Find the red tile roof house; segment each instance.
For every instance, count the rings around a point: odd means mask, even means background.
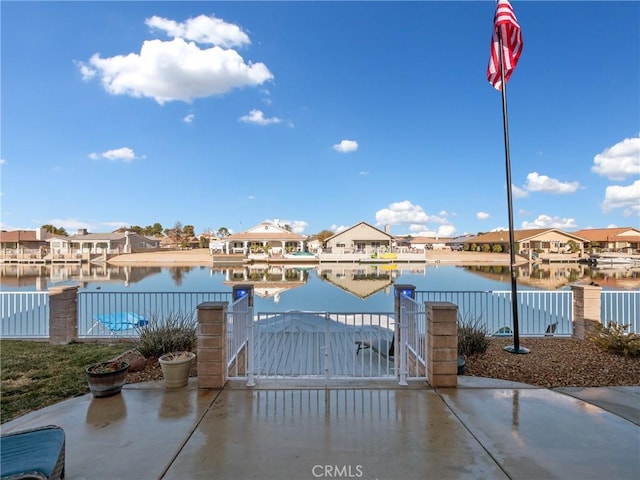
[[[54,237],[44,229],[40,228],[35,230],[26,230],[0,231],[0,259],[23,259],[25,260],[38,258],[42,258],[46,255],[48,246],[47,239]]]
[[[518,230],[514,231],[514,239],[516,246],[516,254],[521,255],[532,261],[537,259],[555,261],[575,259],[575,262],[584,255],[586,239],[576,234],[564,232],[553,227],[552,229],[540,229]],[[468,239],[464,242],[468,249],[480,251],[495,251],[499,246],[502,252],[509,252],[509,232],[504,230],[482,234]]]
[[[586,229],[576,231],[574,234],[588,240],[588,248],[591,253],[605,252],[614,252],[632,254],[640,254],[640,230],[632,227],[622,227],[618,228]]]

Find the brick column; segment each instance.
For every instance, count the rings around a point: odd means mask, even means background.
[[[457,387],[457,306],[449,302],[425,302],[425,308],[427,319],[427,381],[433,387]]]
[[[575,285],[570,287],[573,293],[573,332],[572,337],[577,339],[584,340],[590,332],[594,332],[594,323],[601,323],[601,287],[589,285]]]
[[[205,302],[198,305],[198,326],[197,355],[198,388],[223,388],[227,381],[227,302]]]
[[[66,344],[77,339],[78,316],[77,301],[78,286],[62,286],[49,288],[49,343],[56,345],[61,345]]]

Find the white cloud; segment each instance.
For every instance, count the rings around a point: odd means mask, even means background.
[[[263,112],[256,109],[252,109],[248,115],[242,116],[239,120],[245,123],[252,123],[260,125],[265,125],[281,123],[282,121],[279,117],[265,118]]]
[[[640,180],[636,180],[633,184],[626,186],[608,186],[605,191],[605,198],[601,206],[603,211],[606,213],[614,209],[622,208],[624,216],[640,215]]]
[[[308,226],[307,222],[300,220],[286,220],[278,219],[276,223],[283,227],[288,224],[292,232],[298,234],[302,234]],[[275,224],[275,219],[274,222]]]
[[[532,172],[527,175],[527,181],[524,188],[530,192],[539,192],[555,194],[568,194],[573,193],[580,187],[579,182],[562,182],[556,179],[551,178],[545,175],[541,175],[536,172]]]
[[[336,233],[342,232],[348,228],[350,227],[342,225],[339,226],[334,224],[333,223],[329,229],[330,230]]]
[[[561,218],[556,216],[552,217],[544,214],[538,216],[534,221],[530,222],[526,221],[522,222],[522,228],[525,229],[553,228],[564,229],[573,229],[578,228],[574,218]]]
[[[512,185],[512,194],[514,198],[525,198],[529,196],[529,192],[515,185]]]
[[[95,160],[102,158],[107,159],[111,161],[122,161],[126,163],[131,162],[137,158],[132,148],[126,147],[122,147],[120,148],[111,150],[101,153],[90,153],[89,156],[90,159]]]
[[[371,173],[367,171],[360,171],[359,174],[363,176],[367,176]]]
[[[2,165],[6,163],[5,160],[6,159],[0,158],[0,165]]]
[[[456,231],[456,227],[450,224],[446,224],[448,225],[443,225],[438,228],[438,236],[441,237],[452,237],[455,235]]]
[[[149,26],[164,31],[174,38],[167,41],[156,39],[144,41],[139,52],[105,58],[95,53],[88,62],[75,62],[86,81],[98,75],[105,90],[114,95],[128,95],[136,98],[143,97],[152,98],[160,104],[171,101],[182,101],[189,102],[193,99],[223,94],[237,88],[260,85],[273,79],[273,75],[263,63],[246,62],[235,50],[226,47],[248,44],[250,39],[236,25],[228,24],[214,17],[201,16],[183,23],[157,17],[146,20]],[[195,42],[214,45],[203,49]]]
[[[188,114],[183,118],[183,122],[191,124],[195,118],[195,114]]]
[[[340,143],[333,145],[333,149],[339,152],[344,153],[349,153],[357,150],[359,146],[357,141],[352,140],[348,140],[344,139]]]
[[[221,19],[211,16],[199,15],[198,17],[190,18],[184,22],[176,22],[172,20],[156,16],[151,17],[145,20],[146,25],[153,29],[164,31],[169,36],[175,38],[182,38],[204,44],[218,45],[224,47],[233,47],[246,45],[251,43],[247,34],[243,32],[241,28],[236,25],[228,23]]]
[[[423,224],[411,224],[409,227],[409,231],[413,233],[417,233],[421,235],[421,236],[425,236],[423,235],[418,232],[422,232],[426,230],[427,230],[427,226]]]
[[[492,232],[506,231],[509,229],[505,227],[497,227],[489,231]]]
[[[484,212],[481,211],[476,213],[476,218],[478,218],[480,220],[485,220],[489,218],[491,214]]]
[[[612,180],[623,180],[630,176],[636,175],[640,174],[640,137],[628,138],[603,151],[594,157],[594,164],[591,169],[591,171]]]
[[[393,225],[419,223],[424,224],[434,222],[443,224],[447,222],[446,218],[435,216],[431,216],[426,213],[420,205],[413,205],[410,201],[394,202],[387,208],[377,211],[375,216],[377,224],[382,225]]]
[[[88,81],[92,79],[96,76],[97,72],[96,70],[86,65],[85,63],[77,61],[74,61],[74,62],[80,71],[82,78],[84,81]]]

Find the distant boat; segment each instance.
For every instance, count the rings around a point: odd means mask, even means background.
[[[608,266],[612,265],[621,266],[629,266],[640,265],[640,257],[627,256],[611,255],[599,255],[591,258],[594,258],[597,266]]]

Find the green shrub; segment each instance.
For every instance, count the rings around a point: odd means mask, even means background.
[[[139,337],[136,343],[137,350],[146,358],[158,358],[167,353],[182,351],[192,351],[197,343],[197,321],[193,314],[174,313],[170,313],[165,317],[161,317],[157,315],[152,315],[148,324],[138,328]]]
[[[627,357],[636,357],[640,356],[640,334],[632,333],[626,333],[631,324],[624,325],[609,321],[606,327],[600,323],[595,323],[595,332],[588,335],[588,338],[594,342],[599,347],[610,352]]]
[[[483,353],[488,349],[490,342],[487,332],[486,327],[480,318],[463,317],[459,316],[457,325],[458,345],[458,355],[466,356],[470,356]]]

